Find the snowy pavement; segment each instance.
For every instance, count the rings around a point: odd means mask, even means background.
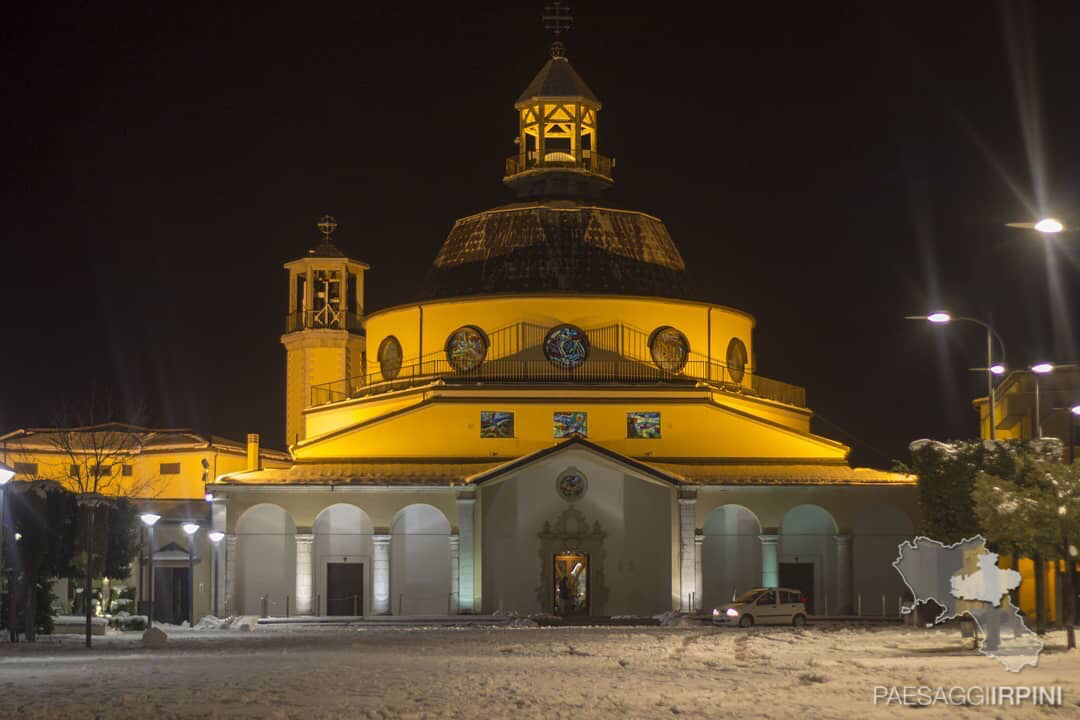
[[[48,639],[35,645],[0,643],[0,718],[304,718],[562,718],[755,717],[838,718],[907,717],[913,708],[874,706],[874,686],[1062,686],[1063,707],[960,707],[940,705],[919,710],[918,717],[1080,717],[1080,652],[1065,652],[1063,633],[1052,633],[1037,666],[1016,674],[976,651],[962,648],[956,628],[913,629],[905,627],[824,623],[801,628],[623,627],[522,628],[477,626],[462,628],[259,626],[250,631],[166,628],[170,636],[165,649],[143,649],[137,632],[96,637],[94,650],[84,649],[78,636]]]

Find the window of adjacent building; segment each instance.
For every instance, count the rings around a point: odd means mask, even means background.
[[[37,463],[19,462],[15,462],[13,468],[17,474],[28,475],[37,475],[38,469]]]
[[[79,466],[75,464],[71,464],[69,471],[71,477],[75,478],[79,478],[81,474]]]
[[[660,413],[653,411],[646,412],[631,412],[627,413],[627,438],[636,439],[659,439],[661,436]]]
[[[176,475],[180,474],[180,463],[161,463],[159,471],[161,475]]]
[[[112,465],[95,465],[93,468],[93,474],[97,477],[106,477],[111,476],[112,472]]]
[[[126,464],[122,466],[122,476],[129,477],[133,475],[133,465]]]
[[[555,438],[563,438],[578,435],[587,437],[587,412],[555,412],[553,416],[553,429]]]
[[[481,411],[480,430],[480,434],[481,438],[513,438],[515,430],[514,427],[514,413],[501,411]]]

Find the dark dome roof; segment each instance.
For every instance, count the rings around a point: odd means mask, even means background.
[[[556,57],[548,60],[520,96],[517,103],[521,104],[536,98],[547,97],[579,97],[599,106],[600,101],[577,72],[573,68],[565,57]]]
[[[508,205],[457,220],[438,254],[424,290],[427,298],[499,293],[566,292],[685,297],[688,291],[685,264],[661,220],[639,212],[607,208],[571,200],[549,200]]]

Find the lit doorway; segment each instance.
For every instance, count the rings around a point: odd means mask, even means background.
[[[587,554],[567,552],[554,556],[553,571],[554,587],[553,608],[554,614],[561,616],[587,616],[589,612],[589,602],[588,581],[589,559]]]

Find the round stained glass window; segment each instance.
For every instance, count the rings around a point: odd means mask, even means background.
[[[562,369],[572,369],[581,365],[588,356],[590,346],[585,332],[576,326],[570,325],[560,325],[549,331],[545,337],[543,346],[545,357],[555,366]]]
[[[473,326],[464,326],[453,332],[448,338],[446,342],[445,350],[448,363],[458,372],[466,372],[476,369],[484,360],[488,347],[488,342],[486,336],[480,329]]]
[[[730,379],[733,383],[741,383],[743,378],[748,357],[747,351],[743,342],[737,338],[732,338],[728,346],[726,356],[726,362]]]
[[[662,369],[671,372],[679,372],[685,367],[689,354],[689,345],[685,336],[679,331],[674,328],[665,326],[654,331],[649,341],[649,349],[653,362]]]
[[[377,356],[382,376],[384,380],[392,380],[396,378],[401,371],[403,353],[400,343],[396,337],[392,335],[385,338],[381,343],[379,347]]]
[[[587,480],[583,474],[572,466],[560,474],[557,479],[556,486],[557,491],[562,498],[571,502],[578,500],[583,496],[587,488]]]

